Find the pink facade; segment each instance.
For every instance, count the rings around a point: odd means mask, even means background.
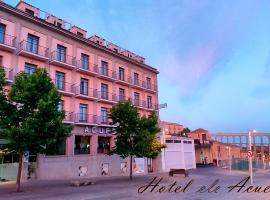
[[[119,101],[130,99],[139,109],[140,115],[147,115],[154,111],[157,111],[158,100],[157,89],[157,77],[158,71],[144,63],[144,58],[115,45],[97,36],[92,36],[86,39],[86,31],[76,26],[72,26],[63,20],[40,10],[22,1],[14,8],[0,1],[0,65],[6,69],[7,75],[7,80],[11,85],[14,75],[22,70],[29,74],[36,68],[46,68],[62,96],[62,103],[58,107],[66,112],[66,118],[64,122],[74,124],[74,128],[72,136],[67,139],[62,154],[67,155],[87,154],[92,155],[106,154],[106,148],[111,148],[114,144],[113,136],[110,132],[111,126],[108,117],[109,109]],[[99,144],[106,144],[108,147],[102,149]],[[92,129],[97,131],[86,131]]]

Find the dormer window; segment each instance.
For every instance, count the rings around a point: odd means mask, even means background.
[[[62,24],[58,22],[57,21],[57,26],[61,28],[62,28]]]
[[[85,36],[82,34],[84,33],[79,32],[77,32],[77,35],[81,37]]]
[[[26,8],[25,11],[26,13],[32,16],[34,16],[34,11],[31,10]]]

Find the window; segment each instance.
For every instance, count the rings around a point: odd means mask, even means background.
[[[166,140],[166,143],[173,143],[173,140]]]
[[[3,56],[0,55],[0,66],[3,66]]]
[[[75,145],[74,152],[75,156],[77,154],[90,154],[90,136],[81,136],[75,135]]]
[[[120,67],[119,68],[119,80],[125,81],[124,80],[124,68]]]
[[[138,73],[134,73],[134,85],[139,85],[139,74]]]
[[[87,105],[85,104],[80,104],[79,113],[79,122],[87,122]]]
[[[125,90],[121,88],[119,88],[119,101],[124,101],[125,99]]]
[[[101,110],[101,122],[102,124],[106,124],[107,122],[107,108],[102,107]]]
[[[61,72],[57,71],[56,70],[55,77],[55,84],[57,89],[61,90],[65,90],[65,74]]]
[[[26,8],[25,11],[27,14],[34,16],[34,11],[31,10]]]
[[[108,85],[103,83],[101,85],[101,98],[104,99],[108,99]]]
[[[152,108],[152,97],[151,96],[147,96],[147,108]]]
[[[80,85],[80,94],[84,95],[88,95],[88,80],[87,79],[81,78]]]
[[[99,136],[98,139],[98,153],[105,153],[105,154],[109,153],[110,147],[110,137]]]
[[[0,43],[5,43],[5,37],[6,25],[5,25],[1,23],[0,24]]]
[[[89,67],[89,56],[85,54],[82,53],[81,56],[81,68],[84,69],[88,69]]]
[[[33,74],[37,67],[37,65],[34,65],[29,63],[25,63],[25,67],[24,72],[29,75]]]
[[[62,23],[58,22],[57,23],[57,27],[63,28],[62,27]]]
[[[37,54],[38,53],[39,37],[35,36],[31,34],[28,34],[26,48],[27,51]]]
[[[66,62],[66,47],[65,47],[61,45],[57,45],[57,60],[61,62]]]
[[[134,104],[135,106],[139,106],[139,93],[135,92],[134,93]]]
[[[108,76],[108,63],[104,61],[101,61],[101,74],[107,76]]]
[[[58,106],[58,110],[59,112],[64,111],[63,107],[64,105],[64,101],[62,99],[60,102],[59,100]]]
[[[151,89],[151,78],[147,77],[146,80],[146,87],[147,89]]]
[[[81,37],[85,36],[82,34],[84,33],[79,32],[77,32],[77,35]]]

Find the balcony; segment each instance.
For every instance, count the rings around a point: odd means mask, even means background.
[[[98,67],[98,73],[99,77],[104,79],[111,80],[115,80],[117,77],[116,72],[112,70],[102,68],[101,66],[99,69]]]
[[[74,122],[74,113],[73,112],[65,111],[64,112],[65,114],[64,123],[71,124],[75,123]]]
[[[43,61],[49,60],[49,52],[47,47],[39,46],[41,45],[36,45],[30,42],[24,40],[20,42],[19,47],[19,55],[23,55],[28,57],[37,59]]]
[[[4,68],[5,72],[6,80],[7,83],[13,83],[14,76],[13,73],[13,69],[4,67],[0,67],[3,68]]]
[[[98,74],[98,66],[96,64],[90,63],[86,63],[81,60],[78,60],[77,63],[76,70],[79,72],[86,73],[84,74],[94,75]]]
[[[142,80],[138,79],[131,78],[131,87],[137,88],[141,89],[142,87]]]
[[[119,74],[117,74],[116,81],[117,83],[125,85],[129,85],[132,84],[132,77],[128,76],[122,76]]]
[[[94,100],[98,98],[98,93],[97,89],[86,87],[82,87],[81,85],[77,85],[76,87],[75,85],[75,93],[76,97],[77,97],[85,99],[92,99]]]
[[[16,37],[6,34],[0,33],[0,49],[12,52],[13,51],[16,49]]]
[[[75,118],[75,122],[76,124],[87,125],[97,125],[98,123],[98,117],[97,115],[87,114],[80,113],[76,113]]]
[[[113,103],[117,102],[117,95],[113,93],[104,92],[98,91],[98,101],[102,102]]]
[[[121,95],[116,96],[117,99],[115,100],[118,102],[123,102],[129,100],[129,98],[125,96]]]
[[[107,126],[112,126],[112,124],[113,126],[112,121],[109,117],[97,116],[98,121],[96,122],[100,125]]]
[[[147,110],[151,110],[153,111],[158,109],[158,105],[156,104],[151,103],[147,103],[147,102],[143,100],[131,99],[130,100],[133,106],[135,106],[139,108]]]
[[[154,94],[157,90],[157,86],[151,83],[148,83],[144,81],[142,81],[142,86],[144,89],[149,91],[150,92],[154,92]]]
[[[56,65],[69,69],[72,69],[76,68],[76,61],[74,57],[64,54],[61,53],[57,51],[53,51],[51,54],[51,59],[50,63]]]
[[[55,86],[60,93],[68,96],[71,96],[75,94],[75,87],[73,83],[69,83],[58,80],[53,80],[55,85]]]

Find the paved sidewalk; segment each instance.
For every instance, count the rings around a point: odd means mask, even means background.
[[[177,175],[174,177],[169,177],[167,173],[152,174],[145,176],[135,176],[133,181],[129,181],[128,177],[94,178],[93,181],[96,181],[96,185],[77,187],[71,186],[70,181],[63,180],[53,181],[38,181],[34,180],[27,183],[23,183],[22,188],[25,192],[18,193],[14,192],[16,186],[12,185],[8,185],[0,186],[0,199],[7,200],[110,200],[119,199],[123,200],[148,199],[176,200],[180,199],[195,200],[219,200],[226,199],[239,200],[237,199],[258,200],[270,199],[270,193],[266,194],[262,193],[238,193],[236,189],[232,192],[228,192],[228,186],[234,185],[249,175],[245,172],[230,172],[226,170],[213,167],[209,168],[201,168],[191,171],[190,176],[191,177],[185,178],[181,175]],[[141,194],[138,194],[138,189],[149,184],[156,175],[157,178],[155,182],[156,184],[159,178],[163,178],[159,184],[159,189],[163,186],[168,188],[175,181],[177,182],[177,186],[182,186],[182,190],[191,179],[195,180],[189,188],[184,192],[177,193],[173,192],[150,192],[150,188]],[[254,185],[259,185],[265,187],[270,185],[270,176],[269,172],[256,172],[254,178]],[[210,192],[198,193],[198,189],[205,185],[208,188],[216,179],[220,179],[216,186],[212,187],[210,191],[213,191],[218,185],[221,187],[217,192],[208,193]],[[249,182],[245,185],[249,186]]]

